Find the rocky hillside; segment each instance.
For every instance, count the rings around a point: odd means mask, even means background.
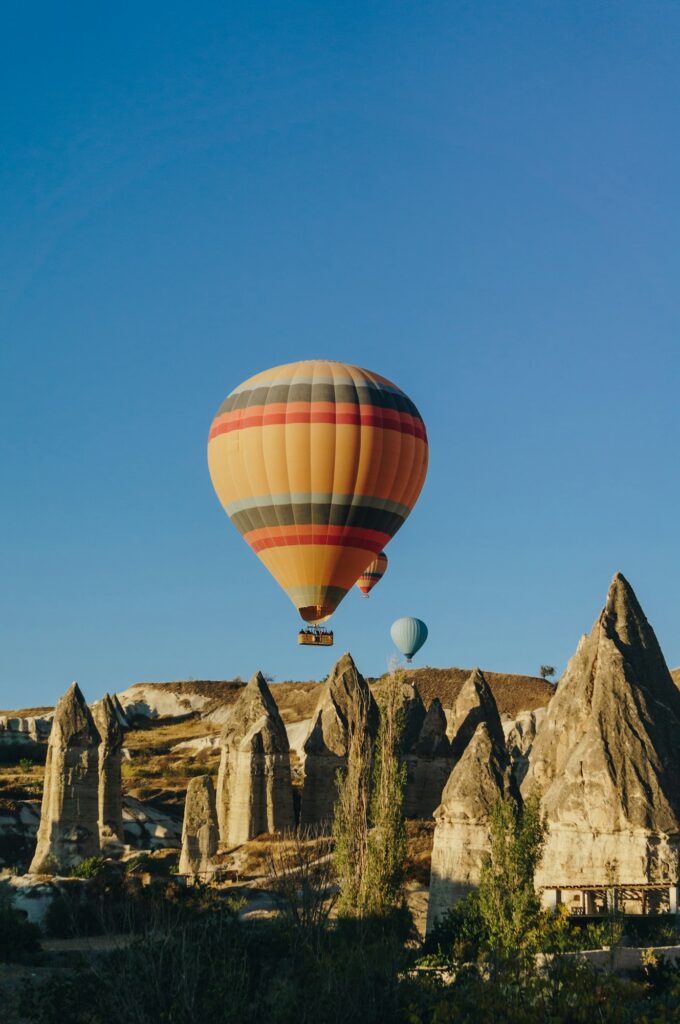
[[[152,718],[199,716],[219,724],[223,719],[223,713],[237,698],[244,684],[239,680],[141,682],[117,694],[127,713]],[[547,705],[555,687],[541,678],[514,674],[484,672],[502,714],[514,718],[522,711],[530,711]],[[399,671],[400,677],[416,684],[426,705],[437,696],[444,708],[452,707],[464,682],[470,674],[471,669],[426,667]],[[320,684],[314,681],[286,681],[272,684],[272,692],[286,725],[312,717]],[[369,679],[369,684],[374,685],[379,680]]]

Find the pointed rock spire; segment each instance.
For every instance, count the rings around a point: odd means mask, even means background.
[[[336,772],[346,767],[349,733],[359,724],[364,724],[370,735],[374,736],[377,732],[378,710],[367,683],[358,671],[350,653],[345,653],[333,667],[327,681],[323,684],[303,748],[305,760],[304,779],[301,807],[301,825],[310,825],[331,821],[336,797]]]
[[[504,743],[502,724],[495,699],[486,679],[479,669],[475,668],[463,685],[455,701],[450,719],[448,734],[451,744],[451,751],[455,761],[462,756],[479,723],[484,721],[496,742]]]
[[[405,813],[408,818],[429,819],[440,802],[442,793],[453,766],[450,745],[446,733],[447,725],[445,713],[438,698],[434,698],[423,718],[419,732],[406,754],[407,779],[405,797]]]
[[[551,828],[540,874],[549,884],[579,881],[585,884],[604,884],[613,873],[622,882],[654,882],[678,874],[678,853],[673,836],[680,832],[680,758],[677,737],[680,730],[680,694],[671,677],[656,638],[628,581],[619,573],[612,580],[603,611],[569,663],[533,742],[523,793],[539,788]]]
[[[220,738],[222,750],[217,789],[217,809],[221,841],[229,846],[238,845],[262,833],[280,831],[295,826],[288,737],[276,703],[262,674],[258,672],[253,676],[231,708]]]
[[[276,703],[262,673],[258,671],[249,681],[230,710],[229,717],[221,733],[220,742],[222,746],[233,746],[248,742],[254,742],[262,745],[263,753],[288,753],[289,748],[286,730]]]
[[[211,778],[207,775],[192,778],[188,786],[185,805],[182,834],[182,845],[179,866],[179,874],[205,882],[212,875],[212,860],[218,848],[219,834],[217,819],[215,790]]]
[[[86,857],[97,855],[100,849],[98,821],[98,752],[100,738],[91,713],[78,686],[75,681],[62,697],[56,707],[48,746],[40,823],[35,854],[29,870],[34,873],[54,873],[68,870]]]
[[[497,801],[509,798],[518,801],[519,797],[495,701],[482,674],[477,671],[472,673],[459,696],[464,698],[456,709],[460,725],[454,739],[463,748],[444,788],[440,805],[434,813],[435,825],[428,910],[428,930],[432,928],[437,918],[478,884],[483,860],[489,848],[489,832],[491,813]],[[462,744],[461,731],[467,742]]]
[[[101,701],[93,707],[93,717],[101,738],[99,749],[99,819],[100,841],[103,846],[113,843],[122,843],[124,839],[123,821],[121,765],[121,751],[123,734],[112,698],[107,692]]]
[[[411,748],[413,753],[419,757],[436,758],[440,757],[451,758],[451,748],[447,735],[447,719],[439,699],[434,697],[425,715],[416,741]]]
[[[119,724],[122,730],[126,730],[130,728],[130,722],[119,699],[117,694],[114,693],[111,698],[116,716]]]

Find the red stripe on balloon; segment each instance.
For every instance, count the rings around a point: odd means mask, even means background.
[[[210,430],[210,439],[235,430],[276,425],[320,423],[380,427],[386,429],[391,429],[426,440],[426,431],[422,421],[412,415],[378,407],[357,407],[355,412],[314,411],[313,409],[284,412],[266,412],[267,406],[233,411],[215,419]]]

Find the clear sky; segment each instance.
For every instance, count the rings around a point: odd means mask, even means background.
[[[140,680],[249,677],[258,667],[278,678],[320,678],[346,648],[367,675],[384,671],[390,654],[389,625],[399,615],[415,614],[428,622],[431,637],[416,663],[534,673],[546,661],[561,669],[596,616],[616,569],[630,578],[672,665],[680,663],[678,408],[680,357],[680,4],[654,1],[365,3],[38,3],[4,5],[1,17],[0,280],[0,708],[52,702],[75,677],[90,699]],[[429,428],[430,477],[413,514],[390,547],[390,572],[368,602],[350,593],[334,617],[335,649],[297,649],[297,612],[227,520],[212,491],[205,457],[208,426],[222,398],[243,379],[268,366],[308,357],[335,358],[366,366],[396,381],[417,404]]]

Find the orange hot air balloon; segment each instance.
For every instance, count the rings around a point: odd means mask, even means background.
[[[216,493],[234,525],[289,596],[305,622],[319,624],[331,616],[344,596],[405,521],[420,494],[427,472],[428,446],[425,425],[414,404],[399,388],[378,374],[345,363],[323,360],[308,360],[277,367],[257,374],[232,391],[220,407],[210,429],[208,448],[209,471]]]
[[[388,560],[384,551],[381,551],[376,559],[369,564],[357,581],[356,585],[360,590],[365,598],[367,597],[373,588],[382,578],[387,568]]]

